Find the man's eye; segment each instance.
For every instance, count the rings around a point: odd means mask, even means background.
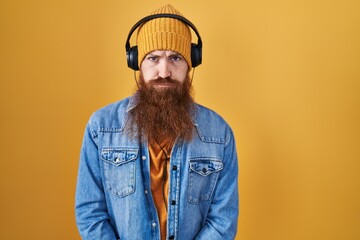
[[[183,57],[177,56],[172,56],[171,59],[173,62],[177,62],[183,59],[181,58]]]
[[[158,58],[154,56],[150,56],[146,58],[151,61],[156,61],[157,59]]]

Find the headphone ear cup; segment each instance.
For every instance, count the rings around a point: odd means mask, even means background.
[[[126,54],[127,54],[127,61],[128,67],[136,71],[139,70],[138,61],[138,48],[137,46],[133,46],[128,50]]]
[[[202,60],[202,48],[197,45],[198,44],[192,43],[191,44],[191,55],[192,67],[194,68],[201,64]]]

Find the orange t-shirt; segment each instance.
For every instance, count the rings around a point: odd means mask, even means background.
[[[168,141],[164,141],[160,143],[160,147],[157,143],[149,144],[150,162],[150,168],[151,188],[152,194],[157,211],[160,224],[161,239],[166,240],[167,220],[167,202],[168,204],[169,174],[170,156],[172,147],[172,143]]]

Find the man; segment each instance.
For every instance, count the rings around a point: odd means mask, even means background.
[[[191,92],[190,68],[201,63],[201,39],[191,47],[191,34],[189,26],[194,30],[199,38],[196,28],[187,20],[171,5],[167,5],[152,13],[150,19],[140,20],[137,38],[137,47],[131,48],[127,45],[128,65],[134,69],[140,68],[138,91],[132,96],[103,108],[94,113],[87,125],[82,145],[76,195],[76,214],[78,228],[83,239],[109,240],[114,239],[207,239],[233,239],[236,234],[238,211],[237,158],[233,134],[230,128],[221,117],[214,112],[194,102]],[[128,41],[134,28],[138,28],[136,24],[129,34]],[[172,14],[167,16],[155,14]]]

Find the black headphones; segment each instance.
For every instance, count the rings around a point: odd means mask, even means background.
[[[128,67],[134,70],[139,70],[138,59],[138,47],[134,46],[130,47],[130,40],[131,36],[136,29],[141,25],[146,22],[156,18],[172,18],[177,19],[181,21],[193,29],[193,30],[197,36],[198,40],[197,44],[191,42],[191,59],[192,67],[194,68],[201,64],[202,60],[202,41],[200,35],[197,30],[195,26],[188,20],[180,15],[172,14],[153,14],[155,15],[150,15],[143,18],[136,23],[131,29],[128,35],[125,46],[126,50],[127,60]]]

